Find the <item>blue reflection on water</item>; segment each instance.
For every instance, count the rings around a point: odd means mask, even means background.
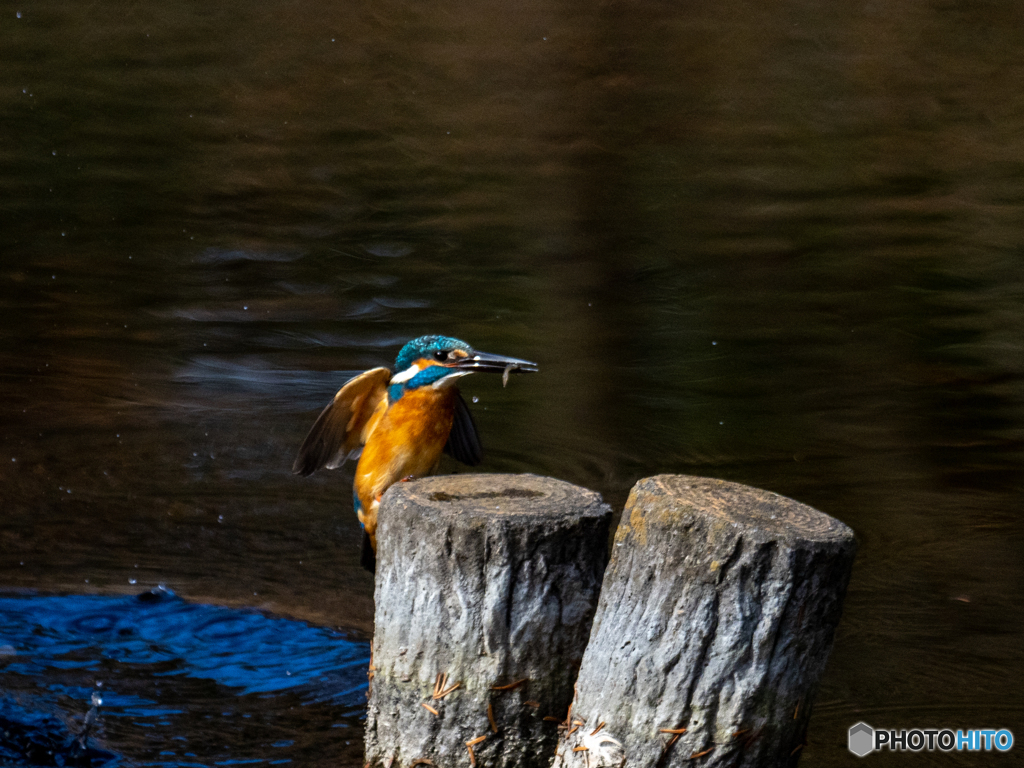
[[[240,693],[263,693],[303,687],[320,690],[335,703],[358,696],[365,688],[365,672],[368,661],[368,643],[351,641],[337,632],[254,612],[186,602],[163,590],[134,597],[77,596],[53,597],[0,597],[0,645],[14,648],[3,672],[34,676],[45,675],[47,668],[67,669],[97,667],[102,659],[135,664],[178,663],[173,671],[154,672],[158,675],[185,675],[207,679],[238,689]],[[335,690],[324,692],[325,677],[341,684]]]
[[[316,718],[347,719],[356,718],[365,699],[369,646],[366,641],[353,639],[339,632],[250,611],[189,603],[162,589],[133,597],[0,595],[0,719],[18,736],[0,739],[0,761],[19,758],[19,765],[114,765],[115,755],[94,749],[91,757],[82,752],[83,739],[75,740],[94,691],[102,690],[101,718],[108,724],[104,747],[130,752],[140,729],[164,729],[162,750],[169,740],[181,739],[179,719],[215,721],[211,734],[184,734],[198,743],[215,733],[219,748],[208,756],[218,763],[278,763],[295,741],[276,728],[266,744],[253,743],[251,733],[236,750],[229,743],[232,718],[249,719],[255,712],[266,721],[276,710],[288,711],[297,703],[323,705]],[[191,765],[166,759],[167,751],[159,762],[132,761],[132,765]],[[204,685],[202,699],[193,693]],[[112,718],[126,719],[112,727]]]

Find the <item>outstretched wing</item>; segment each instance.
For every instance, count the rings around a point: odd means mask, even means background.
[[[338,391],[333,400],[320,414],[303,443],[293,466],[293,473],[307,476],[324,466],[330,469],[338,468],[350,457],[358,453],[376,423],[375,412],[385,399],[391,372],[386,368],[381,367],[369,370],[352,378]]]
[[[463,399],[461,393],[457,392],[453,424],[448,440],[443,451],[459,461],[470,466],[478,466],[482,460],[482,447],[475,423],[467,405]]]

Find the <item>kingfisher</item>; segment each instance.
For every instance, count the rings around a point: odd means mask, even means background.
[[[373,368],[350,379],[321,412],[304,441],[293,466],[293,472],[306,477],[321,468],[336,469],[352,458],[358,458],[353,489],[354,507],[363,529],[361,564],[372,572],[375,565],[377,518],[381,495],[396,482],[432,473],[439,462],[442,452],[471,467],[482,461],[482,448],[474,420],[456,385],[459,378],[477,372],[502,373],[505,385],[511,372],[538,372],[537,364],[525,360],[479,352],[462,340],[442,335],[426,335],[408,342],[400,351],[395,362],[395,373],[384,367]]]

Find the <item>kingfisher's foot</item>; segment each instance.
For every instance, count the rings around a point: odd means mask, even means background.
[[[415,479],[415,475],[407,475],[400,480],[400,482],[408,482]]]

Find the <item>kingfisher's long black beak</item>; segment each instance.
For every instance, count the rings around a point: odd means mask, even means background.
[[[487,372],[508,374],[514,372],[538,372],[538,367],[536,363],[520,359],[481,352],[473,351],[465,358],[461,359],[453,366],[457,369],[478,372]]]

